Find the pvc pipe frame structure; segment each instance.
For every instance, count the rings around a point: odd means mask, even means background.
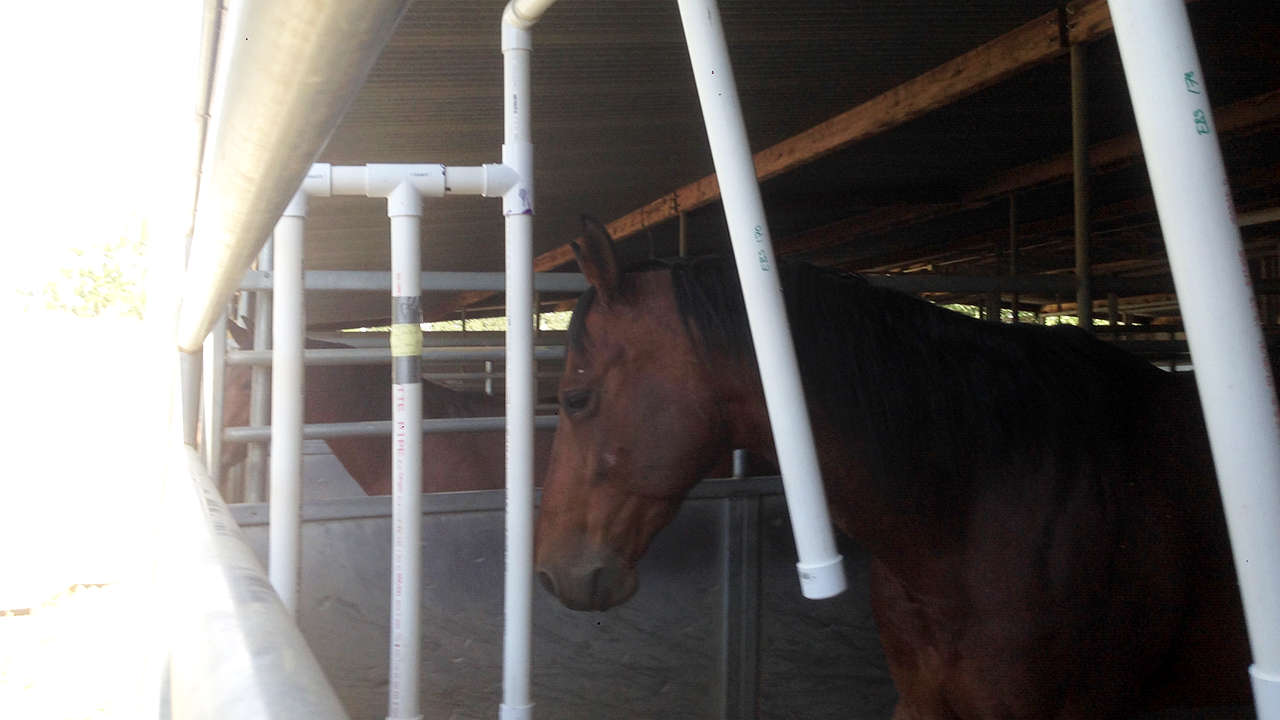
[[[274,236],[271,469],[271,491],[269,541],[269,576],[286,609],[296,615],[300,564],[301,526],[301,467],[305,386],[305,287],[302,250],[308,199],[343,194],[386,198],[391,227],[392,361],[393,506],[392,593],[389,705],[388,717],[397,720],[420,718],[418,677],[420,624],[422,408],[421,363],[420,238],[423,197],[462,193],[497,196],[516,184],[516,171],[501,165],[449,168],[439,164],[342,166],[315,163],[276,226]],[[532,403],[528,408],[530,516],[532,511]],[[532,298],[532,263],[530,242],[528,296]],[[526,352],[532,357],[531,335]]]
[[[679,8],[724,206],[775,442],[797,549],[801,591],[808,598],[827,598],[841,593],[846,587],[841,555],[837,552],[792,340],[768,228],[716,0],[679,0]]]
[[[1111,14],[1187,333],[1226,514],[1253,655],[1250,671],[1258,720],[1280,720],[1280,418],[1248,270],[1205,87],[1184,4],[1179,0],[1110,0]]]

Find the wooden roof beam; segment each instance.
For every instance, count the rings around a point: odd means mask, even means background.
[[[957,200],[951,202],[891,206],[874,210],[777,241],[777,253],[784,255],[812,251],[847,242],[858,236],[876,234],[930,220],[940,216],[982,206],[1017,191],[1069,179],[1072,173],[1072,153],[1066,152],[1045,160],[1017,167],[982,180],[962,192]],[[1246,133],[1280,120],[1280,88],[1215,110],[1214,115],[1216,127],[1221,135]],[[1135,133],[1093,144],[1089,151],[1091,168],[1100,172],[1114,171],[1142,157],[1141,142]]]
[[[762,181],[785,173],[856,143],[902,125],[1067,52],[1067,43],[1091,42],[1110,33],[1112,28],[1106,0],[1088,0],[1069,4],[1064,18],[1058,11],[1048,13],[849,110],[753,155],[758,179]],[[674,191],[614,221],[606,226],[617,241],[719,199],[719,186],[714,173]],[[542,272],[574,260],[568,243],[535,258],[535,268]]]

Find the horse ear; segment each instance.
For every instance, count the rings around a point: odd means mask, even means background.
[[[607,229],[595,218],[589,215],[583,215],[581,219],[584,231],[581,243],[575,242],[571,243],[579,266],[591,286],[595,287],[601,299],[607,303],[616,298],[618,293],[618,274],[616,262],[612,247],[613,242]]]
[[[240,349],[247,350],[253,348],[253,335],[252,330],[241,326],[235,322],[227,322],[227,328],[229,333]]]

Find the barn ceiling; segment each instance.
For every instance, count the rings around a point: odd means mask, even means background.
[[[944,4],[917,0],[720,1],[753,150],[783,157],[761,185],[778,254],[856,271],[985,276],[1009,274],[1010,198],[1016,207],[1019,275],[1061,276],[1072,268],[1070,73],[1063,38],[1081,41],[1087,49],[1090,143],[1093,149],[1094,264],[1127,311],[1148,319],[1177,312],[1161,283],[1167,270],[1119,58],[1104,3],[1009,0]],[[540,269],[566,268],[563,246],[578,235],[578,215],[589,212],[612,224],[625,259],[676,254],[675,207],[686,212],[692,253],[722,252],[729,248],[721,209],[711,192],[713,171],[674,0],[560,0],[534,29],[533,102],[537,205],[534,243]],[[501,64],[497,31],[503,0],[419,1],[410,8],[319,160],[336,164],[427,161],[463,166],[498,161],[501,138]],[[1280,4],[1201,0],[1188,5],[1245,235],[1259,272],[1274,273],[1280,227],[1274,211],[1280,200]],[[385,270],[389,266],[388,225],[382,200],[338,198],[311,203],[306,264],[311,269]],[[497,200],[455,197],[428,203],[423,234],[423,264],[427,270],[502,270],[502,223]],[[316,327],[377,321],[387,314],[385,297],[312,294],[307,317]],[[824,122],[849,136],[810,158],[802,150],[813,142],[792,140]],[[446,317],[463,303],[491,307],[501,299],[437,294],[427,301],[429,315]],[[1061,291],[1044,290],[1020,296],[1034,310],[1062,302]]]

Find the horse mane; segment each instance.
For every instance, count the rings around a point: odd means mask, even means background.
[[[1031,471],[1047,461],[1079,465],[1089,454],[1133,440],[1145,400],[1154,386],[1171,381],[1165,372],[1072,326],[1010,325],[980,321],[898,292],[873,286],[862,277],[784,260],[777,264],[806,394],[813,413],[861,445],[873,475],[901,491],[926,479],[937,482],[936,502],[954,502],[984,478],[998,475],[978,470],[1020,454]],[[711,257],[647,262],[627,269],[626,273],[669,271],[678,311],[703,354],[754,364],[754,353],[736,270],[731,259]],[[582,297],[569,328],[569,342],[581,348],[585,335],[584,317],[594,301],[593,288]]]

